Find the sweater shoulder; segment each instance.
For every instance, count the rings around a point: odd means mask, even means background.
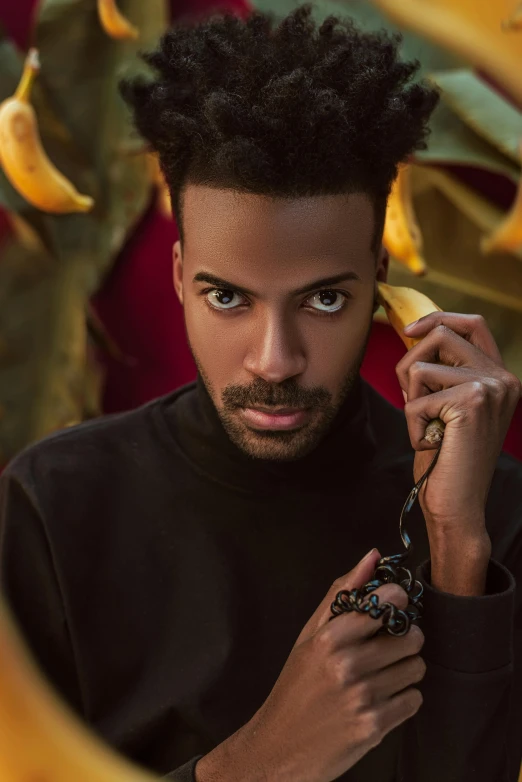
[[[2,474],[3,481],[11,479],[24,484],[43,484],[51,475],[54,480],[74,476],[76,480],[87,481],[89,475],[99,474],[103,470],[120,472],[131,464],[145,463],[155,452],[162,451],[161,432],[156,423],[160,410],[173,403],[189,386],[185,386],[175,391],[152,400],[131,410],[101,416],[50,434],[26,447],[9,462]]]

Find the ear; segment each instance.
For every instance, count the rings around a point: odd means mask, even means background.
[[[175,290],[181,305],[183,306],[183,297],[182,274],[182,264],[181,245],[179,240],[175,242],[173,249],[173,281]]]
[[[389,267],[389,254],[385,247],[381,245],[377,261],[376,272],[376,282],[387,282],[387,279]],[[375,284],[375,297],[373,310],[374,314],[380,306],[377,300],[377,287]]]

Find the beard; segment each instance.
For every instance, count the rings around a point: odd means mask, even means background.
[[[294,461],[310,453],[326,435],[357,380],[366,351],[371,331],[372,321],[370,321],[365,340],[356,360],[349,368],[342,379],[339,392],[335,401],[330,391],[322,386],[302,388],[293,377],[277,384],[270,383],[257,376],[249,386],[227,385],[221,393],[221,405],[216,404],[217,393],[188,339],[188,344],[198,371],[223,427],[231,441],[245,454],[252,458],[274,461]],[[312,408],[311,419],[301,427],[286,431],[253,429],[246,424],[241,415],[240,407],[265,407]]]

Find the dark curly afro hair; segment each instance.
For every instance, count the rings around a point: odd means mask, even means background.
[[[375,250],[381,243],[387,197],[399,165],[416,150],[425,149],[429,118],[440,97],[436,87],[412,80],[419,67],[419,61],[402,62],[397,52],[402,36],[385,31],[364,32],[349,18],[327,17],[319,26],[312,14],[314,3],[305,3],[275,24],[274,15],[254,11],[245,21],[230,12],[215,13],[197,24],[184,20],[168,30],[160,40],[158,50],[140,55],[158,75],[154,81],[140,76],[120,81],[120,92],[131,107],[137,131],[159,155],[160,164],[167,181],[182,243],[182,195],[185,184],[200,184],[277,197],[292,197],[364,192],[372,198],[376,209]]]

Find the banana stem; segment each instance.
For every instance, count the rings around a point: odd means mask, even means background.
[[[31,48],[28,53],[25,61],[22,75],[14,96],[18,100],[25,102],[29,101],[31,91],[34,81],[40,70],[40,64],[38,52],[37,48]]]
[[[445,427],[445,423],[439,418],[435,418],[429,422],[426,428],[424,438],[426,440],[433,445],[437,444],[443,439]]]

